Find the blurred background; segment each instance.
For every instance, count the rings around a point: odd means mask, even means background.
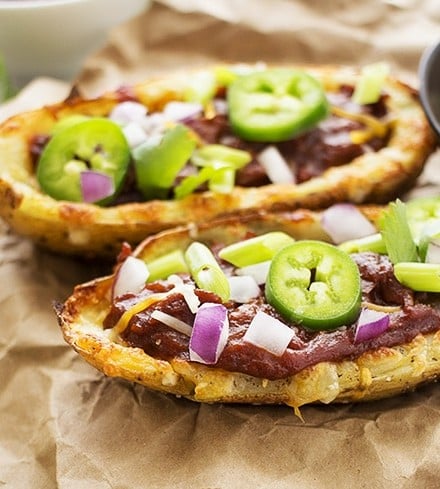
[[[47,76],[79,84],[86,93],[93,95],[104,88],[140,80],[145,76],[165,70],[191,66],[213,61],[251,61],[363,64],[383,59],[414,83],[420,57],[425,48],[438,41],[440,30],[440,6],[437,0],[365,0],[358,2],[346,0],[218,0],[211,2],[200,0],[56,0],[0,0],[0,50],[11,81],[16,88],[21,88],[35,78]]]

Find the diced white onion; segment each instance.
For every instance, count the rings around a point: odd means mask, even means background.
[[[269,352],[276,356],[280,356],[283,355],[294,335],[294,331],[285,324],[273,317],[261,311],[259,311],[252,320],[243,338],[243,340],[248,342]]]
[[[179,332],[188,336],[191,336],[192,332],[192,327],[183,321],[173,316],[162,311],[155,309],[151,314],[151,318],[161,322],[166,325]]]
[[[230,300],[240,303],[245,303],[249,302],[257,297],[261,294],[260,288],[255,280],[252,276],[248,275],[243,275],[241,276],[234,276],[228,277],[228,280],[230,288]]]
[[[271,145],[258,154],[257,159],[263,167],[272,183],[291,183],[291,184],[295,183],[295,176],[286,161],[281,154],[276,146]]]
[[[425,262],[437,264],[440,263],[440,240],[436,239],[431,239],[428,244],[427,249],[426,255]]]
[[[143,288],[148,278],[149,274],[148,268],[144,261],[134,257],[128,256],[117,270],[112,288],[112,298],[128,293],[137,293]]]
[[[228,114],[228,104],[226,100],[224,99],[219,99],[217,98],[213,101],[216,114],[224,115]]]
[[[333,132],[324,133],[323,139],[325,144],[331,146],[340,146],[347,145],[351,144],[350,133],[346,131],[340,131],[342,132],[337,132],[331,133]]]
[[[363,308],[357,322],[354,342],[357,343],[375,338],[384,332],[389,326],[390,319],[389,314],[375,310]]]
[[[203,303],[200,307],[196,314],[189,346],[190,360],[207,364],[216,364],[227,343],[229,332],[229,325],[228,312],[225,306],[215,303]]]
[[[261,285],[267,282],[266,281],[269,270],[271,264],[271,260],[266,261],[262,262],[256,264],[250,265],[237,269],[235,273],[240,276],[247,275],[253,277],[257,284]]]
[[[163,113],[166,118],[173,121],[180,121],[197,115],[201,113],[203,109],[202,105],[198,103],[176,101],[171,102],[167,103],[163,110]]]
[[[138,122],[146,116],[147,112],[147,108],[143,105],[137,102],[131,101],[125,101],[115,106],[109,114],[109,118],[115,122],[121,125],[125,125],[131,122]]]
[[[378,231],[374,226],[355,205],[347,203],[341,203],[333,205],[323,212],[321,219],[321,224],[323,228],[335,244],[340,244],[346,241],[361,238],[374,234]]]
[[[147,136],[144,130],[140,124],[136,122],[130,122],[124,126],[122,130],[124,134],[130,148],[133,148],[147,140]]]
[[[199,307],[200,303],[200,299],[196,294],[194,285],[188,283],[184,283],[182,279],[177,275],[173,274],[168,277],[168,281],[174,285],[173,292],[178,292],[182,294],[189,308],[192,313],[196,313]]]
[[[152,136],[158,136],[162,135],[165,131],[167,127],[167,120],[162,112],[158,112],[147,116],[138,122],[145,131],[147,135]]]

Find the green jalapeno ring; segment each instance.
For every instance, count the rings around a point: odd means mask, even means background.
[[[327,330],[351,324],[355,321],[359,313],[361,304],[361,281],[358,267],[348,254],[334,246],[320,241],[305,240],[295,242],[281,250],[273,257],[266,284],[265,292],[267,301],[284,317],[289,321],[301,324],[305,327],[315,330]]]
[[[229,117],[233,131],[239,136],[247,140],[261,142],[277,142],[287,140],[311,128],[328,115],[329,111],[329,105],[325,94],[319,81],[305,72],[300,70],[279,68],[262,71],[238,77],[229,87],[227,94],[229,113]]]
[[[43,191],[54,199],[81,202],[83,198],[80,183],[80,172],[89,169],[102,172],[110,176],[113,180],[115,191],[114,195],[121,189],[130,161],[130,150],[124,134],[117,124],[106,118],[97,117],[81,120],[73,124],[68,124],[56,131],[44,149],[38,163],[36,177]],[[105,204],[112,200],[113,195],[98,203]]]

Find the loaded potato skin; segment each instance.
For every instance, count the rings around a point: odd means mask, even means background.
[[[152,389],[185,397],[198,402],[212,402],[272,404],[286,404],[296,409],[308,403],[357,402],[395,396],[439,377],[438,355],[440,348],[439,318],[434,295],[418,295],[395,280],[389,259],[376,253],[357,253],[353,258],[360,270],[363,284],[362,300],[365,307],[390,321],[387,331],[378,332],[377,327],[370,338],[352,338],[357,323],[325,326],[319,331],[313,331],[295,321],[286,323],[296,332],[287,351],[282,354],[271,352],[257,343],[243,341],[243,328],[251,329],[249,322],[259,308],[281,321],[287,320],[259,298],[243,304],[223,302],[230,315],[229,341],[218,358],[212,361],[202,360],[188,352],[188,336],[155,321],[157,311],[167,312],[187,322],[191,315],[166,281],[153,282],[137,294],[114,297],[115,282],[128,256],[149,264],[176,250],[185,251],[194,241],[205,244],[219,256],[228,246],[272,233],[285,233],[298,243],[330,243],[331,239],[323,224],[323,213],[309,210],[298,210],[274,214],[261,211],[245,217],[233,216],[209,223],[183,226],[146,238],[130,255],[124,254],[114,274],[77,286],[70,297],[55,308],[65,340],[88,362],[106,375],[124,378]],[[383,207],[370,206],[360,208],[363,215],[376,226],[384,211]],[[204,293],[198,297],[203,301],[222,302],[214,293]],[[273,327],[271,319],[267,318],[266,328]],[[143,307],[135,306],[138,300]],[[298,358],[293,363],[288,358]],[[288,244],[282,251],[290,249]],[[331,346],[323,349],[319,345]]]
[[[306,142],[316,133],[309,127],[292,139],[300,141],[293,153],[289,142],[276,143],[291,168],[298,160],[294,181],[271,182],[254,157],[273,143],[248,141],[224,131],[228,126],[222,126],[223,142],[250,152],[253,161],[246,166],[254,170],[235,169],[236,184],[225,192],[213,190],[204,185],[180,197],[125,199],[124,188],[119,197],[108,205],[55,199],[43,191],[37,179],[38,154],[59,122],[71,116],[106,117],[121,103],[132,102],[145,106],[149,114],[160,113],[170,102],[187,100],[188,73],[177,73],[105,94],[93,101],[74,96],[64,102],[10,118],[0,126],[0,215],[16,232],[30,238],[40,245],[60,253],[87,256],[115,256],[124,240],[134,245],[148,235],[191,221],[198,223],[222,216],[248,214],[258,209],[277,211],[302,208],[320,209],[337,202],[370,203],[386,203],[414,184],[434,146],[434,138],[414,91],[390,76],[383,84],[382,112],[375,113],[373,125],[369,126],[371,117],[359,119],[346,97],[342,110],[332,110],[343,92],[352,90],[359,78],[359,70],[333,66],[288,67],[303,70],[320,83],[327,97],[329,116],[318,122],[321,137],[329,139],[324,127],[336,118],[352,127],[343,134],[335,134],[337,139],[355,132],[362,137],[357,146],[373,145],[368,151],[347,151],[328,163],[307,161],[307,150],[314,145]],[[204,129],[197,130],[201,119],[187,124],[199,139],[198,144],[212,144],[205,129],[217,115],[205,110],[202,115]],[[382,142],[377,146],[378,136],[368,136],[372,127],[386,133],[378,138]],[[215,95],[224,99],[227,87],[218,86]],[[133,173],[126,176],[126,186],[132,185]],[[193,74],[210,72],[211,68]],[[178,180],[190,176],[183,173]]]

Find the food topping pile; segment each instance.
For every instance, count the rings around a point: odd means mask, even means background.
[[[379,63],[366,71],[356,86],[340,85],[326,92],[318,79],[300,69],[255,67],[244,69],[223,66],[194,77],[189,83],[182,100],[168,101],[160,111],[149,112],[146,106],[135,100],[120,101],[105,118],[76,114],[60,118],[49,134],[37,134],[29,144],[35,162],[37,179],[42,191],[55,199],[104,205],[113,205],[129,201],[142,201],[156,199],[181,199],[194,192],[207,190],[220,193],[230,193],[234,186],[255,187],[271,184],[290,184],[301,183],[321,174],[329,167],[342,165],[367,152],[378,151],[386,145],[391,122],[387,116],[386,95],[381,88],[387,73],[386,67]]]
[[[273,231],[224,246],[220,242],[213,250],[197,240],[184,250],[176,249],[148,263],[130,254],[123,258],[114,276],[111,307],[104,321],[104,327],[115,340],[142,349],[149,355],[166,360],[176,357],[268,379],[284,378],[316,363],[357,357],[368,350],[410,342],[417,334],[437,331],[440,318],[437,293],[440,289],[440,201],[436,199],[421,199],[404,204],[399,200],[390,204],[379,220],[378,230],[353,204],[335,204],[322,213],[321,223],[333,244],[312,240],[296,240],[283,232]]]

